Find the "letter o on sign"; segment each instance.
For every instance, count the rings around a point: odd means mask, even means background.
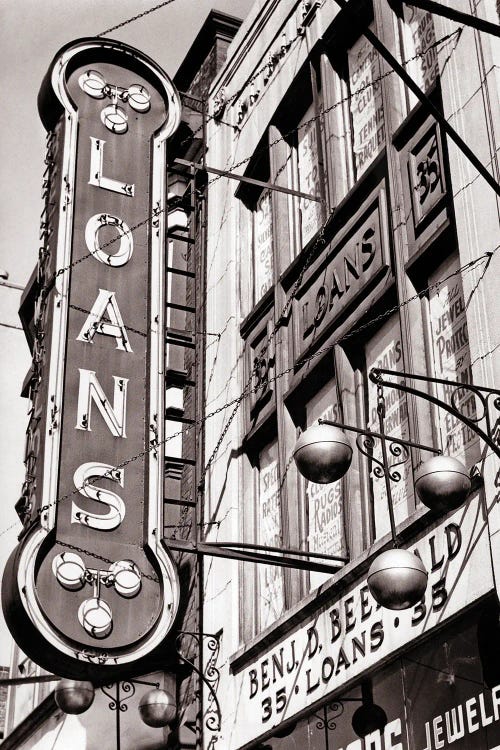
[[[104,213],[102,214],[96,214],[88,220],[85,231],[85,239],[88,250],[96,259],[103,263],[112,267],[119,267],[124,265],[129,261],[132,256],[133,250],[133,241],[132,234],[128,226],[120,218]],[[105,226],[113,226],[117,228],[120,241],[118,251],[108,253],[99,245],[99,230]],[[104,246],[109,247],[112,252],[115,241],[111,241]]]

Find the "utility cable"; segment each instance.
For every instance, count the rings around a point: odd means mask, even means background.
[[[418,299],[422,298],[431,291],[438,288],[452,278],[470,270],[480,263],[485,262],[490,262],[492,257],[500,250],[500,244],[493,251],[489,251],[470,261],[441,279],[426,287],[411,297],[381,313],[339,337],[324,347],[303,358],[297,363],[270,377],[267,382],[274,382],[296,369],[298,365],[302,366],[333,349],[337,345],[382,321],[400,309]],[[148,447],[117,465],[114,469],[123,468],[164,444],[189,432],[196,427],[201,426],[209,419],[221,413],[226,409],[239,403],[251,395],[257,393],[262,389],[262,385],[258,385],[222,405],[188,425],[183,425],[183,429]],[[79,487],[49,503],[45,504],[36,511],[40,515],[55,506],[79,493],[83,487]],[[0,532],[0,536],[13,527],[9,527]],[[90,480],[85,485],[94,484]],[[98,481],[100,477],[93,481]]]
[[[207,182],[207,186],[234,172],[240,167],[261,154],[267,153],[269,149],[278,143],[284,141],[288,138],[322,117],[329,112],[352,99],[353,95],[350,94],[339,100],[295,128],[282,135],[261,149],[256,150],[253,154],[230,166],[220,175],[216,176]],[[161,214],[169,211],[180,202],[174,199],[174,203],[167,201],[167,205],[161,209],[156,209],[147,217],[128,228],[130,233],[143,226]],[[48,285],[50,287],[56,278],[94,255],[91,251],[83,256],[56,270]],[[356,90],[356,96],[365,89],[369,89],[375,84],[393,74],[392,70],[383,74]],[[427,48],[426,52],[432,47],[445,42],[456,35],[460,35],[462,30],[458,29],[438,40]],[[119,234],[100,246],[100,250],[104,250],[112,245],[120,239]],[[403,62],[406,64],[423,56],[425,52],[421,52]],[[194,134],[189,135],[190,139]]]

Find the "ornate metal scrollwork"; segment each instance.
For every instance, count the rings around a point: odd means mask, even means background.
[[[377,478],[382,478],[387,475],[393,482],[399,482],[402,477],[401,473],[394,468],[406,462],[410,455],[407,447],[399,443],[390,440],[390,438],[386,438],[390,454],[399,460],[393,462],[385,466],[384,462],[375,457],[373,453],[376,443],[374,436],[370,434],[366,435],[360,434],[356,439],[356,443],[359,451],[369,459],[374,464],[373,473]]]
[[[180,631],[176,638],[176,651],[181,660],[193,669],[208,688],[209,694],[207,707],[204,713],[205,726],[211,732],[219,732],[221,728],[221,721],[222,721],[220,704],[217,695],[217,690],[220,678],[220,673],[216,665],[220,647],[220,641],[218,635],[210,634],[198,633],[187,631]],[[210,656],[207,664],[203,672],[181,651],[182,640],[184,636],[190,636],[196,643],[198,650],[201,648],[202,639],[206,638],[206,644],[207,648],[210,652]]]
[[[317,714],[313,714],[317,720],[316,723],[316,728],[320,730],[326,729],[329,731],[333,731],[337,728],[336,720],[340,718],[344,711],[344,705],[342,701],[338,700],[324,706],[323,711],[323,716]]]
[[[128,710],[128,707],[126,701],[130,700],[134,695],[136,691],[133,681],[124,680],[118,683],[101,686],[101,690],[110,700],[108,704],[109,709],[113,711],[119,710],[119,711],[124,712]],[[110,691],[115,687],[116,691],[116,695],[114,697]],[[124,698],[119,697],[121,693],[125,694]]]

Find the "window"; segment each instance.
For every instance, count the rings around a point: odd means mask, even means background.
[[[297,154],[298,188],[301,192],[319,197],[321,193],[318,138],[318,123],[316,117],[316,108],[311,104],[299,123],[297,131]],[[299,198],[301,245],[305,246],[314,236],[320,228],[322,220],[321,211],[321,202]]]
[[[242,182],[236,191],[236,195],[240,199],[239,210],[239,235],[241,266],[241,285],[243,293],[244,313],[248,313],[253,306],[257,304],[273,285],[274,281],[273,213],[273,190]],[[267,134],[257,148],[255,157],[250,164],[246,176],[265,182],[270,182],[269,157],[263,144],[267,142]]]
[[[273,258],[272,225],[272,205],[271,190],[263,190],[257,200],[252,217],[253,239],[253,262],[254,284],[254,302],[258,301],[271,287],[273,283]]]
[[[433,362],[434,377],[467,383],[472,383],[472,373],[465,300],[460,274],[454,275],[460,265],[457,256],[451,256],[429,278],[431,288],[429,300],[431,335],[431,355]],[[456,458],[469,467],[479,459],[479,437],[459,420],[444,410],[436,407],[436,421],[438,425],[440,446],[445,453]],[[456,390],[455,405],[469,419],[476,419],[476,401],[474,395],[469,391],[438,384],[435,391],[438,398],[449,404]],[[436,280],[448,279],[437,286]]]
[[[385,128],[379,55],[368,40],[364,36],[359,38],[347,53],[350,95],[350,110],[352,125],[352,145],[356,180],[363,174],[385,146]],[[374,31],[373,23],[370,28]]]
[[[373,367],[378,367],[397,370],[403,368],[403,347],[399,319],[394,314],[365,345],[367,394],[367,415],[366,426],[371,430],[379,432],[378,402],[377,387],[368,378],[368,374]],[[379,538],[390,531],[387,494],[384,477],[379,474],[377,461],[382,459],[380,440],[375,442],[373,453],[374,460],[370,463],[370,477],[373,505],[373,515],[375,538]],[[399,457],[402,462],[397,467],[401,477],[400,481],[391,483],[391,490],[395,522],[397,525],[408,517],[414,508],[414,493],[411,460],[409,453],[404,453]],[[384,423],[384,431],[388,436],[403,440],[410,439],[409,421],[406,395],[394,389],[384,389],[385,410]],[[398,458],[391,457],[391,463],[396,463]]]
[[[278,446],[277,441],[272,441],[259,453],[259,471],[257,483],[256,522],[255,526],[258,544],[273,547],[283,547],[281,501],[279,479]],[[256,565],[258,577],[257,593],[258,597],[258,619],[261,630],[272,624],[284,611],[285,605],[283,569],[278,566],[262,565]]]
[[[428,91],[435,82],[439,74],[435,32],[433,19],[431,13],[409,5],[403,4],[403,43],[408,72],[424,91]],[[417,56],[417,59],[409,59]]]
[[[342,480],[329,484],[318,484],[304,479],[304,502],[306,528],[305,533],[306,548],[311,551],[323,553],[327,555],[346,555],[346,545],[344,525],[344,507],[343,486]],[[337,398],[335,381],[331,380],[325,385],[311,398],[306,407],[306,415],[307,427],[320,418],[341,422],[342,418]],[[326,574],[311,572],[309,576],[310,589],[314,589],[330,577]]]
[[[384,150],[386,138],[380,60],[379,55],[368,40],[363,36],[355,38],[351,27],[340,19],[340,25],[327,44],[327,50],[320,60],[322,108],[324,112],[325,163],[327,167],[328,193],[329,204],[332,208],[340,202]],[[368,27],[376,32],[373,20]]]

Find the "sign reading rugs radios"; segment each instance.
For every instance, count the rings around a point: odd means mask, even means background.
[[[55,254],[55,268],[60,269],[49,292],[44,334],[49,364],[44,453],[38,460],[37,490],[30,510],[32,522],[6,567],[3,584],[3,605],[7,621],[17,643],[37,664],[66,677],[105,677],[148,655],[161,644],[173,623],[179,604],[179,586],[174,562],[161,542],[163,491],[163,359],[164,262],[166,207],[166,140],[180,124],[180,101],[172,83],[154,63],[131,47],[107,40],[85,39],[67,46],[56,56],[38,97],[41,115],[47,130],[62,129],[62,145],[55,157],[61,176],[58,210],[53,217],[48,250]],[[151,229],[143,219],[152,215]]]

